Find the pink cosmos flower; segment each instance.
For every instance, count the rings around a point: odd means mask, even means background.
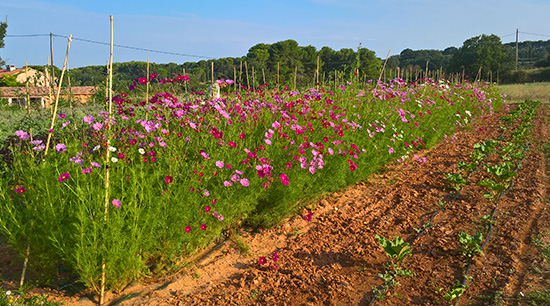
[[[289,182],[289,180],[286,174],[285,173],[281,173],[280,175],[280,179],[282,183],[286,186],[288,186]]]
[[[173,177],[169,176],[166,176],[165,179],[165,183],[168,184],[172,183],[173,181]]]
[[[93,124],[92,127],[94,130],[98,131],[102,129],[103,127],[103,125],[99,122],[97,122]]]
[[[18,136],[21,140],[25,140],[30,138],[30,135],[28,133],[21,130],[19,130],[15,132],[16,136]]]
[[[245,178],[244,178],[240,179],[240,181],[241,185],[247,187],[245,186],[249,186],[249,180]]]
[[[117,199],[113,199],[115,200],[112,200],[112,205],[117,208],[119,208],[121,205],[121,201]]]
[[[67,147],[66,146],[65,144],[59,143],[58,145],[57,143],[55,147],[56,151],[61,152],[65,152]]]
[[[88,124],[92,124],[94,121],[95,120],[93,116],[89,115],[90,116],[85,116],[83,119],[84,122]]]
[[[216,161],[216,166],[221,169],[222,168],[224,167],[224,163],[221,161]]]
[[[228,187],[232,185],[232,182],[228,181],[224,181],[224,186]]]
[[[204,210],[205,212],[209,212],[211,210],[210,206],[205,206]]]
[[[204,223],[200,225],[200,229],[204,231],[205,229],[206,231],[206,226]]]
[[[193,230],[192,229],[190,226],[186,226],[185,228],[185,232],[188,233],[189,233]]]

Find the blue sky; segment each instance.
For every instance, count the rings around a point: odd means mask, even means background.
[[[520,40],[550,40],[550,0],[453,0],[293,0],[251,1],[237,0],[229,1],[195,0],[134,1],[76,0],[0,0],[0,19],[8,18],[8,35],[45,34],[61,35],[54,37],[54,63],[62,68],[68,40],[62,36],[108,43],[110,39],[109,14],[114,17],[114,44],[196,56],[172,55],[114,47],[114,62],[147,61],[162,63],[180,63],[210,58],[246,56],[249,48],[258,43],[270,43],[293,38],[300,46],[312,45],[319,49],[325,45],[334,49],[364,47],[374,51],[378,57],[385,58],[391,48],[391,55],[398,54],[404,49],[444,49],[450,46],[460,47],[466,39],[483,34],[495,34],[501,36],[503,42],[515,41],[515,29],[520,29]],[[9,63],[21,67],[27,61],[29,65],[44,65],[50,53],[50,36],[9,37],[5,38],[6,47],[0,50],[0,56]],[[74,39],[71,43],[68,62],[71,68],[92,65],[105,65],[109,58],[109,46]]]

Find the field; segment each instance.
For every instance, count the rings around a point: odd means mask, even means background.
[[[546,103],[550,102],[550,83],[546,83],[541,83],[514,84],[504,85],[500,85],[499,88],[501,90],[502,94],[506,95],[506,100],[509,102],[521,102],[527,99],[537,100]]]
[[[454,84],[431,82],[410,85],[399,81],[378,86],[349,84],[331,92],[322,89],[300,92],[271,88],[255,93],[227,94],[222,103],[193,100],[185,110],[163,92],[141,114],[126,96],[117,97],[117,122],[128,119],[109,139],[109,130],[94,123],[109,123],[85,116],[79,124],[82,128],[63,134],[53,142],[66,147],[44,156],[37,141],[26,148],[25,130],[18,132],[22,154],[15,152],[7,167],[20,167],[3,186],[2,232],[13,249],[29,259],[32,280],[48,274],[50,290],[40,286],[32,291],[69,304],[93,305],[99,301],[102,266],[107,261],[107,302],[128,305],[319,305],[530,305],[548,304],[548,265],[550,242],[546,158],[550,155],[547,106],[530,101],[504,105],[495,89],[485,84]],[[14,289],[23,263],[13,259],[14,252],[3,245],[2,286]],[[91,168],[102,160],[110,161],[112,185],[105,185],[104,168]],[[132,113],[150,118],[131,124]],[[89,150],[79,155],[83,142]],[[44,270],[48,261],[57,264]]]

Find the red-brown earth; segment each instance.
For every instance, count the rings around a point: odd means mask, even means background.
[[[485,171],[475,171],[455,201],[443,174],[457,172],[457,161],[468,161],[474,144],[503,135],[509,138],[509,131],[502,132],[500,118],[506,111],[502,111],[476,124],[470,129],[422,154],[426,159],[425,163],[389,165],[367,180],[325,197],[307,207],[312,211],[312,219],[309,223],[298,214],[275,228],[259,231],[243,230],[196,256],[193,263],[175,275],[131,285],[120,293],[106,295],[107,304],[128,305],[370,305],[432,305],[449,305],[444,296],[462,277],[467,259],[460,253],[459,232],[473,234],[485,225],[480,218],[490,213],[494,206],[482,195],[486,190],[474,183],[489,176]],[[529,149],[510,190],[499,201],[492,234],[481,255],[475,257],[469,270],[468,286],[459,301],[459,305],[526,305],[524,295],[535,290],[550,288],[550,265],[542,253],[540,244],[550,245],[550,215],[547,165],[543,148],[550,140],[548,121],[549,107],[541,104],[534,120]],[[397,278],[399,285],[390,287],[381,298],[374,299],[373,287],[380,289],[384,281],[378,276],[384,272],[389,259],[375,238],[376,234],[392,240],[397,235],[412,244],[412,253],[404,259],[402,268],[413,272],[414,276]],[[23,265],[6,246],[0,246],[0,273],[3,288],[15,287]],[[87,295],[87,291],[69,293],[62,290],[34,288],[32,294],[48,294],[52,300],[61,301],[68,305],[97,305],[97,297]],[[423,235],[415,239],[433,214],[441,208],[445,208],[435,215]],[[257,263],[260,256],[267,257],[267,265]],[[276,251],[278,255],[277,263],[273,263],[271,255]],[[497,161],[494,155],[489,157],[488,162]]]

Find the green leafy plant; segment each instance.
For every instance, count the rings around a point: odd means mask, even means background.
[[[481,233],[471,236],[465,232],[461,232],[459,235],[459,241],[462,245],[461,250],[462,255],[466,257],[471,258],[476,254],[484,255],[480,248],[480,245],[483,239],[483,234]]]
[[[447,301],[452,302],[459,298],[465,291],[465,289],[468,287],[458,282],[454,284],[452,288],[448,290],[444,296],[444,297]]]
[[[401,237],[395,236],[393,241],[385,239],[385,238],[375,234],[375,237],[379,243],[383,248],[387,256],[397,263],[402,262],[407,255],[410,254],[411,250],[410,244],[405,242]]]
[[[452,173],[446,173],[445,176],[445,178],[450,187],[457,191],[461,189],[466,183],[466,181],[462,176],[460,173],[450,174]]]

